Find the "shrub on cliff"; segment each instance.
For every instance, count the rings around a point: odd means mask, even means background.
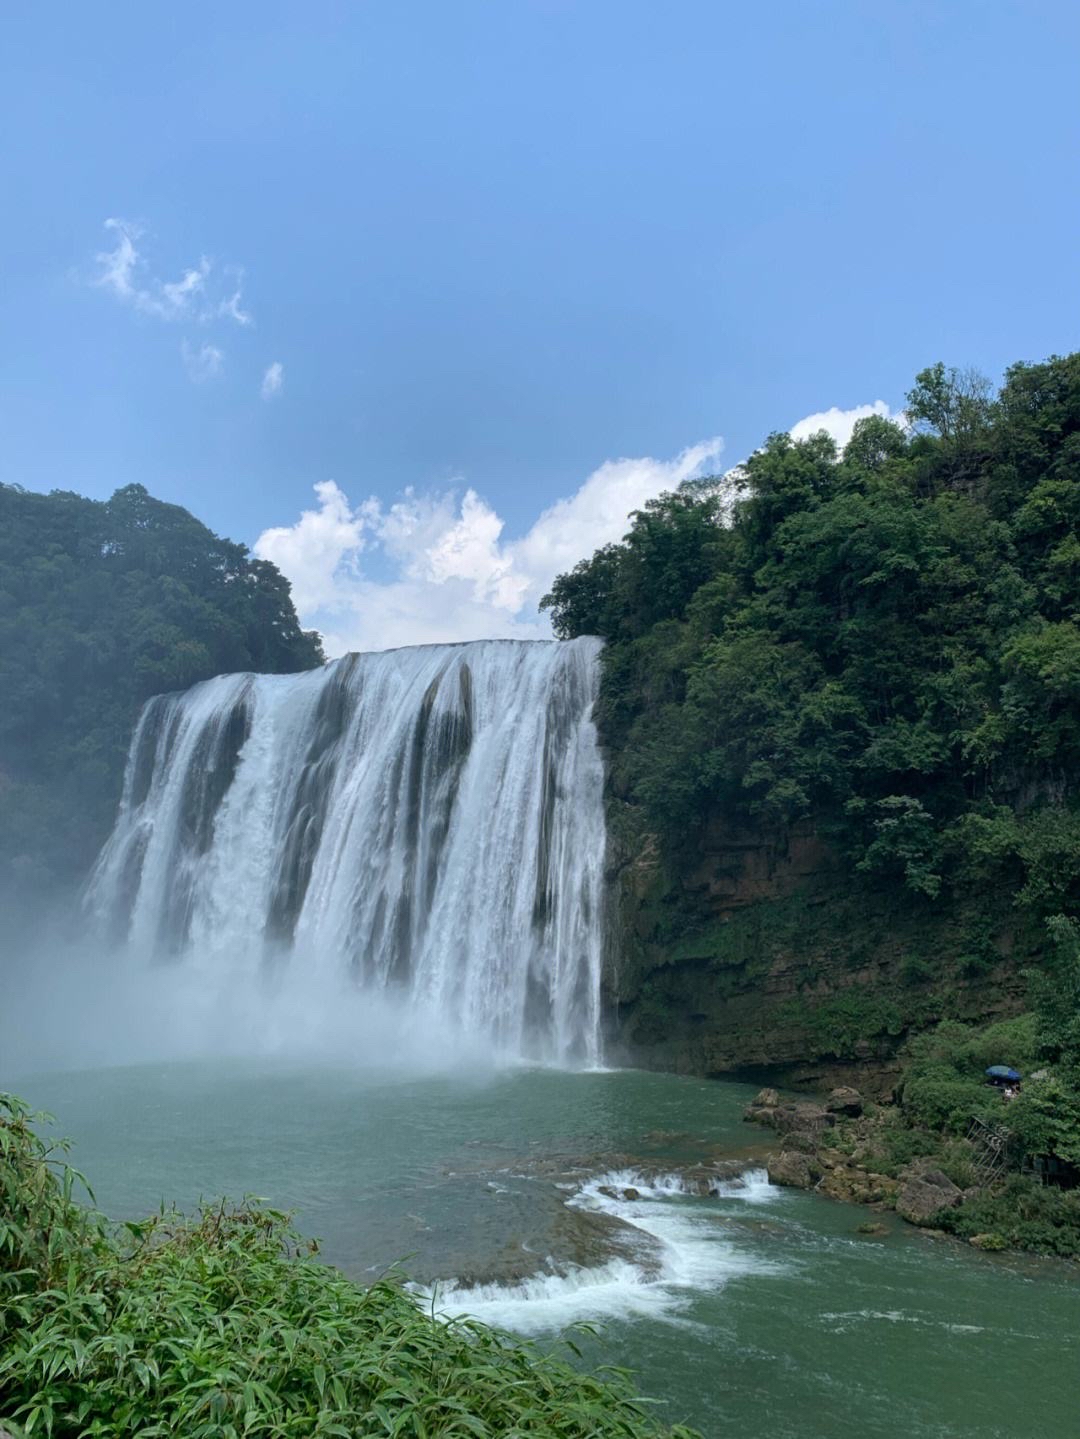
[[[389,1278],[363,1289],[314,1258],[314,1246],[297,1238],[284,1215],[255,1203],[207,1208],[191,1221],[166,1212],[114,1232],[101,1218],[73,1201],[74,1175],[38,1139],[24,1105],[0,1095],[0,1419],[18,1432],[59,1438],[184,1435],[186,1439],[307,1439],[311,1436],[502,1439],[517,1435],[548,1439],[644,1439],[661,1433],[617,1370],[595,1377],[473,1321],[436,1322]],[[689,1430],[677,1426],[671,1439],[694,1439]]]

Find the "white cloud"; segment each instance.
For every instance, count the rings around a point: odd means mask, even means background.
[[[789,432],[794,440],[803,440],[822,430],[826,431],[834,440],[841,451],[851,439],[856,422],[873,414],[900,423],[904,422],[904,414],[892,412],[888,404],[880,399],[870,404],[859,405],[847,410],[836,407],[807,416],[792,426]]]
[[[515,549],[520,566],[527,574],[537,577],[530,592],[538,600],[554,577],[600,546],[621,538],[628,528],[628,512],[642,507],[647,499],[689,480],[711,473],[723,449],[723,441],[716,437],[687,448],[669,462],[648,458],[608,460],[591,474],[573,496],[558,501],[543,513]]]
[[[330,480],[314,486],[319,508],[305,511],[293,525],[266,530],[255,543],[256,554],[277,564],[292,583],[295,602],[304,623],[321,628],[329,653],[489,637],[545,638],[551,635],[549,620],[535,608],[555,576],[604,544],[619,540],[628,528],[628,515],[648,499],[685,481],[710,473],[722,449],[722,441],[715,439],[693,446],[669,461],[644,458],[605,461],[574,493],[546,509],[521,538],[504,540],[504,522],[491,505],[472,489],[423,496],[409,490],[388,508],[372,497],[354,506],[339,486]],[[366,550],[376,572],[361,568],[359,556]]]
[[[260,389],[260,393],[263,400],[271,400],[281,392],[284,382],[284,368],[282,362],[276,361],[269,365],[264,373]]]
[[[332,480],[314,485],[319,508],[315,510],[305,510],[293,526],[268,529],[261,534],[255,545],[255,554],[276,564],[292,582],[294,601],[300,614],[308,619],[321,609],[336,607],[357,577],[356,558],[365,545],[365,519],[362,508],[354,514],[345,495]]]
[[[203,256],[196,268],[187,270],[179,281],[162,283],[160,287],[160,300],[152,301],[146,295],[141,296],[151,313],[158,313],[164,318],[179,318],[189,313],[192,307],[205,293],[206,281],[211,269],[211,263]]]
[[[239,269],[234,269],[235,287],[232,292],[218,303],[215,314],[222,318],[229,318],[244,328],[253,325],[253,316],[242,308],[242,293],[243,271]]]
[[[133,277],[140,258],[134,244],[141,232],[138,227],[116,218],[110,218],[105,221],[105,228],[116,232],[116,245],[115,250],[97,253],[94,259],[100,270],[94,281],[96,285],[109,291],[118,299],[134,303],[137,293]]]
[[[213,344],[205,343],[198,347],[190,346],[186,340],[181,343],[181,353],[189,378],[197,384],[222,377],[224,365],[224,355],[222,350]]]
[[[147,260],[138,246],[145,232],[142,225],[113,216],[105,221],[105,228],[114,236],[114,249],[99,252],[95,257],[96,272],[91,283],[141,313],[164,321],[208,323],[223,317],[246,327],[252,323],[252,316],[242,308],[242,272],[234,269],[225,272],[235,277],[235,284],[229,293],[223,295],[216,279],[214,263],[203,255],[196,264],[185,269],[177,281],[164,281],[152,274]]]

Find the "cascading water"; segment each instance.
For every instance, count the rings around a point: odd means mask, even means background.
[[[600,641],[584,638],[568,642],[485,641],[350,655],[316,671],[294,676],[227,675],[148,702],[133,738],[118,821],[89,883],[88,906],[136,955],[172,955],[178,964],[197,964],[206,983],[222,972],[267,976],[285,966],[311,980],[346,974],[363,994],[399,996],[455,1031],[482,1039],[501,1054],[582,1065],[598,1061],[604,827],[601,762],[591,712],[596,690]]]

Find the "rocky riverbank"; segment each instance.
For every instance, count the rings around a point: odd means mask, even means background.
[[[765,1161],[769,1179],[773,1184],[815,1191],[835,1199],[889,1211],[925,1230],[954,1235],[983,1250],[1028,1249],[1077,1258],[1080,1252],[1073,1235],[1072,1196],[1047,1191],[1018,1175],[993,1184],[981,1183],[977,1151],[968,1140],[930,1135],[907,1125],[897,1105],[874,1103],[851,1087],[839,1087],[820,1100],[785,1099],[773,1088],[762,1089],[744,1112],[746,1121],[772,1129],[778,1145]],[[870,1226],[860,1226],[861,1232],[874,1232]]]

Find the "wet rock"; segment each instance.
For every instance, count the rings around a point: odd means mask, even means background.
[[[955,1207],[964,1201],[962,1192],[941,1170],[930,1168],[913,1171],[905,1171],[903,1186],[896,1199],[896,1211],[911,1223],[924,1226],[942,1210]]]
[[[856,1226],[855,1233],[861,1236],[868,1237],[880,1237],[889,1233],[888,1226],[880,1222],[864,1222]]]
[[[784,1146],[787,1151],[798,1151],[815,1156],[818,1151],[817,1135],[806,1131],[794,1130],[784,1134]]]
[[[851,1118],[858,1118],[863,1114],[865,1105],[862,1097],[856,1089],[846,1086],[842,1086],[833,1089],[826,1100],[825,1107],[828,1112],[834,1115],[840,1115]]]
[[[640,1194],[637,1188],[631,1186],[623,1189],[622,1194],[622,1199],[630,1201],[635,1201],[640,1199]]]
[[[772,1088],[762,1088],[744,1111],[744,1119],[749,1122],[770,1125],[775,1111],[781,1102],[778,1092]]]
[[[898,1182],[886,1176],[868,1173],[850,1166],[839,1166],[826,1171],[819,1186],[820,1191],[830,1197],[845,1201],[866,1204],[879,1204],[893,1196],[899,1187]]]
[[[704,1197],[715,1194],[721,1185],[743,1183],[748,1164],[740,1159],[732,1161],[720,1161],[712,1165],[693,1165],[682,1168],[678,1171],[687,1193]]]
[[[856,1186],[856,1177],[849,1170],[833,1168],[825,1171],[818,1186],[821,1192],[832,1198],[848,1202],[853,1202],[857,1199]]]
[[[890,1176],[876,1173],[868,1172],[865,1177],[867,1187],[872,1196],[868,1202],[876,1203],[896,1195],[901,1187],[899,1181]]]
[[[770,1183],[781,1186],[805,1189],[813,1188],[820,1176],[820,1170],[812,1157],[802,1152],[785,1150],[778,1155],[771,1157],[767,1166],[767,1172]]]
[[[779,1134],[801,1133],[817,1137],[822,1131],[835,1123],[835,1116],[829,1113],[823,1105],[810,1102],[802,1102],[791,1105],[782,1106],[774,1112],[771,1122]]]
[[[713,1161],[706,1171],[713,1181],[722,1183],[730,1181],[744,1179],[748,1171],[761,1168],[764,1162],[764,1155],[756,1154],[749,1157],[720,1159]]]

